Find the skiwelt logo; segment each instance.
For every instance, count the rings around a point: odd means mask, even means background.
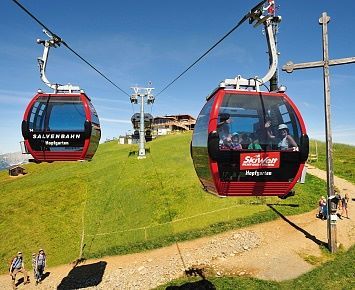
[[[269,152],[265,153],[241,153],[240,156],[240,168],[241,170],[252,169],[262,169],[279,168],[280,166],[280,152]]]

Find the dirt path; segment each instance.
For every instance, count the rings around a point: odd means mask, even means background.
[[[150,289],[182,275],[185,267],[200,265],[206,265],[218,275],[230,274],[235,275],[249,275],[263,279],[280,281],[294,278],[312,269],[312,265],[308,264],[301,256],[309,254],[317,256],[322,255],[318,245],[327,242],[326,222],[315,218],[317,210],[308,213],[290,217],[284,217],[280,215],[280,219],[274,221],[224,233],[211,237],[203,238],[147,252],[122,256],[106,257],[96,260],[89,260],[73,270],[71,265],[64,265],[48,269],[50,275],[37,287],[32,283],[25,286],[21,283],[17,289],[58,289],[65,289],[84,288],[89,286],[98,285],[87,289]],[[355,206],[352,200],[349,207],[349,219],[339,220],[337,224],[338,240],[346,249],[355,243]],[[342,192],[349,192],[351,197],[355,199],[355,185],[336,177],[335,184]],[[12,289],[9,275],[1,275],[0,280],[0,289]],[[326,172],[309,166],[308,173],[324,179],[326,178]]]

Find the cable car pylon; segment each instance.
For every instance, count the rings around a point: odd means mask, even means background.
[[[145,117],[144,110],[144,106],[145,102],[149,105],[154,103],[155,98],[152,92],[155,89],[151,87],[140,87],[136,86],[134,87],[130,87],[132,88],[134,92],[130,97],[130,99],[131,103],[136,104],[140,103],[140,117],[139,138],[139,144],[138,159],[142,159],[146,158],[145,137],[145,123],[144,121]],[[150,81],[149,84],[151,84]]]

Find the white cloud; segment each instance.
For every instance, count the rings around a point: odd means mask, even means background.
[[[34,95],[34,92],[15,91],[5,90],[0,90],[0,104],[26,104],[30,102]]]
[[[115,99],[105,98],[99,97],[95,97],[95,103],[104,102],[110,102],[123,104],[127,104],[129,100],[129,99],[127,96],[126,100],[120,99]]]
[[[127,120],[116,119],[106,118],[102,118],[101,116],[100,121],[104,122],[115,123],[131,124],[131,121]]]
[[[132,109],[133,108],[120,108],[116,106],[112,106],[112,107],[109,106],[95,105],[95,107],[97,111],[97,112],[101,114],[101,111],[105,111],[122,112],[133,112]]]
[[[355,128],[342,128],[336,129],[336,128],[332,130],[332,137],[333,141],[338,142],[345,142],[346,139],[346,143],[353,144],[355,143]],[[319,131],[313,131],[315,132],[310,131],[309,134],[310,138],[325,139],[325,133],[324,129]],[[353,138],[348,138],[351,137]]]

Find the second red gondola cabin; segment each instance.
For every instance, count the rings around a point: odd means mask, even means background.
[[[87,95],[83,92],[77,93],[45,93],[39,92],[34,97],[29,104],[25,112],[22,124],[22,134],[24,138],[27,151],[31,154],[36,162],[68,161],[85,160],[90,160],[94,155],[97,149],[101,135],[100,123],[96,111]]]

